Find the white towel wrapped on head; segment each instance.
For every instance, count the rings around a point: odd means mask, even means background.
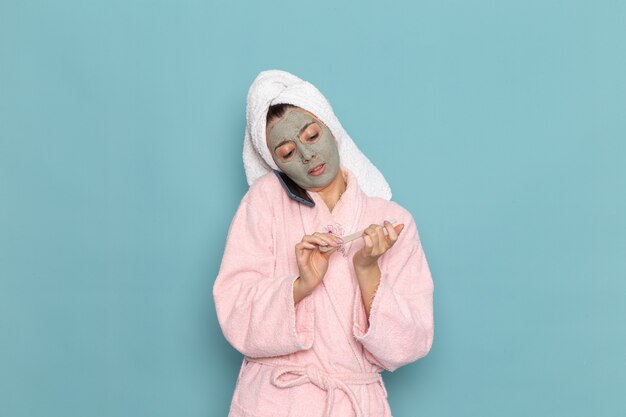
[[[389,186],[382,174],[357,147],[345,130],[335,115],[331,105],[316,87],[309,83],[288,72],[280,70],[266,70],[259,73],[253,82],[248,92],[246,112],[246,126],[243,151],[243,159],[248,185],[252,185],[256,180],[273,169],[279,170],[273,160],[266,143],[266,119],[269,106],[277,104],[290,104],[301,108],[313,114],[326,125],[337,140],[341,166],[350,170],[356,177],[359,185],[365,194],[390,200],[392,194]]]

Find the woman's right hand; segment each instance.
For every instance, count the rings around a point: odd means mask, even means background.
[[[328,268],[329,257],[340,247],[343,242],[341,238],[330,233],[324,233],[316,232],[311,235],[304,235],[301,241],[295,245],[295,250],[297,263],[300,273],[300,285],[304,293],[308,295],[320,284],[326,273]],[[319,246],[330,246],[333,248],[324,253],[319,250]]]

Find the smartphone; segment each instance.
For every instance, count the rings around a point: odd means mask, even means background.
[[[289,177],[284,173],[280,171],[273,169],[273,171],[279,179],[283,187],[286,191],[289,197],[301,203],[311,207],[315,207],[315,203],[312,198],[306,190],[302,188],[298,185]]]

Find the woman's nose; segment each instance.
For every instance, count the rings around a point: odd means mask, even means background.
[[[301,158],[304,163],[308,162],[315,156],[315,152],[311,147],[301,144],[299,145]]]

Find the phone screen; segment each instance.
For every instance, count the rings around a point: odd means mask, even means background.
[[[286,191],[289,197],[299,202],[312,207],[316,205],[313,200],[306,190],[302,188],[298,185],[289,177],[283,172],[277,170],[273,170],[273,171],[279,179],[283,187]]]

